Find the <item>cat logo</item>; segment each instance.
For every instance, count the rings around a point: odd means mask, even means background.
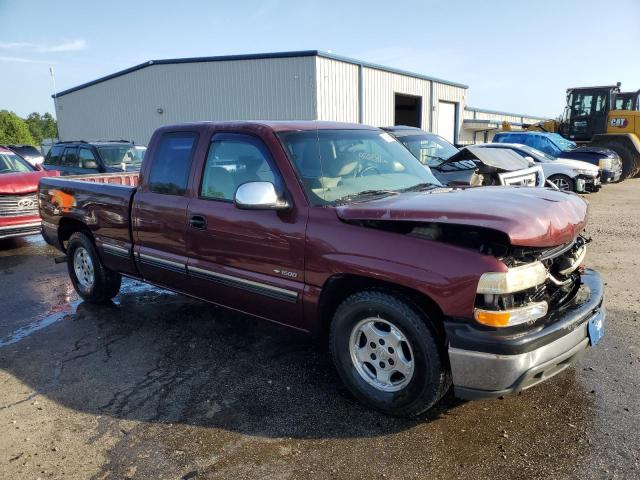
[[[625,118],[611,118],[610,123],[611,127],[621,128],[625,128],[628,124],[628,120]]]

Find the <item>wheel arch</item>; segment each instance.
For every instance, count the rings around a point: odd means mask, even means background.
[[[61,248],[66,252],[66,243],[73,233],[80,232],[86,233],[91,240],[95,242],[92,232],[86,224],[79,220],[66,217],[61,219],[58,225],[58,241]]]
[[[594,135],[591,141],[592,144],[602,144],[607,143],[614,141],[622,144],[631,149],[638,155],[640,155],[640,140],[636,134],[632,133],[604,133]]]
[[[339,305],[348,297],[357,292],[367,290],[378,290],[397,295],[408,301],[411,305],[430,319],[442,343],[446,337],[444,326],[444,315],[441,308],[431,297],[415,289],[398,284],[370,277],[354,274],[336,274],[327,279],[323,286],[319,297],[318,308],[319,327],[317,333],[323,338],[327,338],[334,314]]]

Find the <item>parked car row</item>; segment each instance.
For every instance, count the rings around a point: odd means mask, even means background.
[[[476,144],[459,149],[441,137],[414,127],[396,126],[383,129],[400,141],[421,163],[427,166],[444,185],[454,186],[505,185],[527,185],[544,186],[544,178],[558,189],[578,193],[597,192],[603,184],[620,180],[622,165],[616,153],[606,149],[591,147],[570,148],[568,141],[556,134],[548,134],[537,132],[512,132],[495,134],[494,143]],[[533,144],[559,155],[554,156],[530,145]],[[551,140],[563,145],[566,150],[560,150]]]
[[[458,150],[440,138],[414,129],[390,128],[385,131],[361,124],[293,122],[202,122],[162,127],[155,132],[143,161],[138,186],[95,184],[102,176],[41,178],[38,194],[44,239],[65,255],[71,280],[79,295],[88,302],[107,302],[118,293],[124,275],[327,338],[336,370],[348,389],[364,404],[393,415],[414,416],[430,408],[452,387],[456,396],[469,399],[501,396],[526,389],[554,376],[599,341],[604,332],[603,282],[598,273],[583,266],[589,240],[582,235],[587,221],[587,202],[578,195],[539,185],[545,162],[519,152],[521,143],[500,148],[484,145]],[[108,167],[98,144],[62,144],[54,155],[61,167],[67,157],[79,162],[82,148],[93,153],[93,162]],[[574,185],[589,186],[584,172],[575,177]],[[109,179],[129,178],[132,172],[108,173]],[[475,189],[448,187],[478,185]]]
[[[533,131],[529,132],[499,132],[494,136],[493,143],[509,143],[526,145],[539,151],[554,159],[578,160],[598,166],[601,171],[601,179],[602,183],[618,182],[621,178],[623,168],[620,156],[614,151],[610,149],[588,145],[580,146],[556,133],[538,132]]]

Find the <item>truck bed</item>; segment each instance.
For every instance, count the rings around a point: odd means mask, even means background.
[[[122,173],[113,173],[89,175],[71,175],[63,177],[66,179],[77,180],[98,183],[106,183],[116,185],[124,185],[136,187],[138,184],[139,176],[139,172],[124,172]]]
[[[96,244],[108,267],[119,271],[135,273],[135,267],[131,253],[132,249],[132,240],[130,227],[131,211],[131,201],[137,188],[124,182],[137,182],[137,174],[116,174],[89,176],[44,178],[39,182],[38,195],[43,227],[43,236],[47,242],[64,251],[64,242],[69,239],[65,232],[65,226],[80,222],[88,227],[95,239]],[[110,255],[103,255],[108,250]]]

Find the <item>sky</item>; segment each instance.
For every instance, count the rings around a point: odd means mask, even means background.
[[[53,82],[48,67],[54,67],[56,90],[60,91],[153,59],[301,50],[321,50],[469,85],[468,106],[555,118],[562,112],[567,87],[622,83],[624,91],[640,89],[640,62],[636,61],[640,37],[640,0],[617,0],[611,10],[608,3],[596,0],[538,0],[526,2],[499,0],[402,1],[296,0],[229,1],[199,0],[105,0],[0,0],[0,109],[9,109],[24,117],[31,112],[53,112]]]

